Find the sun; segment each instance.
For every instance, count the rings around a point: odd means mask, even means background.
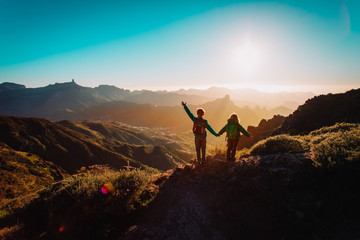
[[[245,43],[240,45],[235,48],[234,49],[232,53],[232,63],[234,71],[246,76],[252,76],[256,74],[260,69],[263,64],[264,60],[263,52],[261,48],[255,44],[249,41],[245,42]]]

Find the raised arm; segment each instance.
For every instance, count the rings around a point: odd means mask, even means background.
[[[196,120],[195,116],[193,115],[187,106],[186,103],[182,102],[182,106],[183,106],[186,112],[190,118],[193,122]]]

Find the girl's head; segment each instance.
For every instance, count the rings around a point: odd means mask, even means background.
[[[229,118],[230,119],[232,119],[238,122],[239,122],[239,121],[238,117],[236,113],[232,113]]]

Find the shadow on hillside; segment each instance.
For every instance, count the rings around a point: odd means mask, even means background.
[[[225,162],[224,157],[217,156],[210,160],[204,165],[194,169],[188,166],[170,171],[162,175],[156,182],[160,187],[160,193],[148,209],[136,222],[136,227],[119,239],[260,239],[358,239],[360,233],[357,227],[360,222],[357,217],[359,213],[358,202],[360,198],[355,196],[360,178],[360,171],[359,164],[355,163],[330,169],[315,169],[308,155],[300,152],[299,154],[278,154],[262,156],[247,156],[234,163]]]

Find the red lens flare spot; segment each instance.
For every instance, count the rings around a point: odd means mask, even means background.
[[[104,194],[108,194],[109,193],[109,189],[105,186],[101,187],[101,193]]]
[[[62,227],[59,227],[58,231],[61,232],[65,231],[64,230],[64,227],[60,226]]]

